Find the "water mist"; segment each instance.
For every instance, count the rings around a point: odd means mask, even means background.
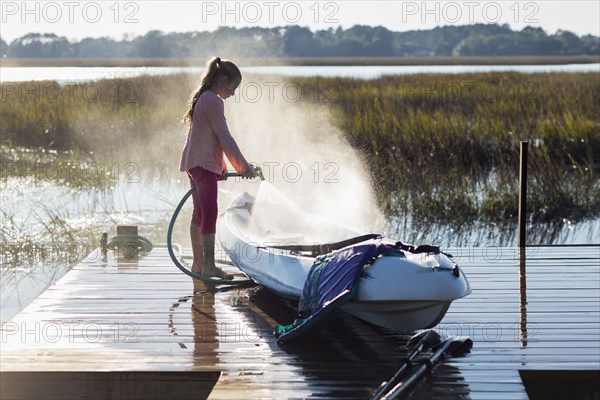
[[[246,158],[262,168],[266,180],[264,184],[244,182],[240,179],[233,179],[221,185],[220,202],[221,211],[236,196],[245,191],[258,195],[256,211],[260,210],[261,201],[266,203],[260,216],[263,227],[270,225],[292,230],[297,223],[306,222],[308,214],[315,216],[325,224],[336,223],[358,232],[370,232],[381,233],[385,226],[383,217],[376,204],[366,162],[345,140],[342,133],[333,124],[328,103],[314,93],[325,90],[316,79],[313,87],[307,89],[306,81],[302,87],[291,79],[284,80],[280,77],[260,76],[245,76],[235,95],[226,101],[225,106],[229,127]],[[294,209],[294,215],[282,215],[277,212],[279,203],[285,203]],[[339,237],[322,237],[328,230],[321,230],[318,240],[337,240]],[[333,88],[327,88],[330,100]],[[303,229],[307,228],[305,223],[300,225]]]

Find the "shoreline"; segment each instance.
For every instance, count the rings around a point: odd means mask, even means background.
[[[302,66],[359,66],[382,65],[396,66],[449,65],[548,65],[589,64],[600,63],[600,56],[513,56],[505,57],[500,57],[317,57],[295,58],[237,58],[236,62],[241,66],[275,66],[279,65]],[[0,62],[0,67],[195,67],[204,67],[206,60],[195,58],[174,59],[170,58],[116,58],[112,59],[48,58],[2,58]]]

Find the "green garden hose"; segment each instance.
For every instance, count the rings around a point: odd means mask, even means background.
[[[135,234],[119,234],[111,238],[111,239],[106,245],[107,248],[112,249],[116,249],[119,244],[124,244],[128,246],[134,246],[140,249],[144,252],[150,252],[153,248],[153,244],[146,238],[142,236]]]
[[[195,189],[193,186],[184,196],[176,208],[170,221],[167,234],[167,248],[170,256],[175,265],[184,273],[193,278],[206,283],[224,285],[237,285],[246,284],[253,281],[248,279],[238,280],[228,280],[217,278],[211,278],[192,272],[180,263],[172,248],[172,234],[175,223],[179,213],[187,200],[191,196]],[[237,174],[231,173],[227,173],[227,176],[240,176]]]

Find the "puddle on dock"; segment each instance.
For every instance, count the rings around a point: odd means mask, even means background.
[[[522,370],[583,370],[589,373],[600,365],[600,330],[600,311],[597,307],[600,288],[596,279],[600,270],[600,246],[581,246],[577,247],[542,247],[527,249],[526,264],[521,264],[520,252],[513,248],[451,249],[457,254],[474,290],[473,294],[454,302],[445,318],[435,329],[443,335],[469,336],[476,342],[472,353],[464,357],[450,357],[414,390],[411,399],[480,398],[484,396],[507,399],[528,397],[518,372]],[[221,368],[232,368],[227,343],[257,364],[232,373],[237,375],[224,380],[215,388],[217,397],[231,385],[254,385],[257,381],[274,381],[271,397],[369,398],[381,382],[392,374],[408,353],[406,346],[408,336],[365,323],[343,313],[334,316],[312,336],[299,343],[281,348],[276,343],[271,330],[276,324],[289,324],[295,316],[295,305],[277,297],[266,289],[254,287],[236,291],[225,291],[214,294],[214,307],[218,328],[213,331],[220,345],[213,352]],[[597,389],[589,391],[590,381],[582,378],[581,384],[587,388],[583,393],[598,396]],[[278,380],[290,379],[288,374],[298,376],[286,386]],[[553,390],[544,389],[542,398],[549,398]]]
[[[291,323],[296,316],[295,304],[278,297],[268,290],[259,286],[242,289],[232,289],[215,292],[200,290],[194,295],[181,298],[172,306],[169,327],[182,349],[190,350],[199,367],[213,364],[226,372],[213,391],[215,398],[225,397],[245,386],[253,393],[257,386],[265,388],[265,398],[303,398],[315,396],[329,398],[368,398],[384,377],[390,374],[403,358],[408,355],[405,345],[410,336],[400,334],[365,323],[345,313],[333,316],[329,321],[300,342],[279,347],[273,334],[274,326]],[[193,332],[185,332],[186,324],[178,328],[175,313],[190,313]]]

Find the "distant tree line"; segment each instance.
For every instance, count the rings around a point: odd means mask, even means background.
[[[209,54],[226,54],[241,57],[268,57],[405,56],[409,57],[430,56],[521,56],[600,55],[600,37],[591,35],[579,36],[571,32],[560,30],[550,35],[540,28],[528,27],[514,32],[508,25],[488,24],[473,25],[436,27],[430,30],[394,32],[380,26],[375,27],[359,25],[346,29],[341,28],[313,31],[305,27],[291,26],[272,28],[242,28],[222,27],[212,32],[164,33],[154,30],[143,35],[118,41],[106,37],[88,38],[75,42],[54,34],[31,33],[7,43],[0,38],[0,53],[2,57],[17,58],[171,58],[204,57]]]

